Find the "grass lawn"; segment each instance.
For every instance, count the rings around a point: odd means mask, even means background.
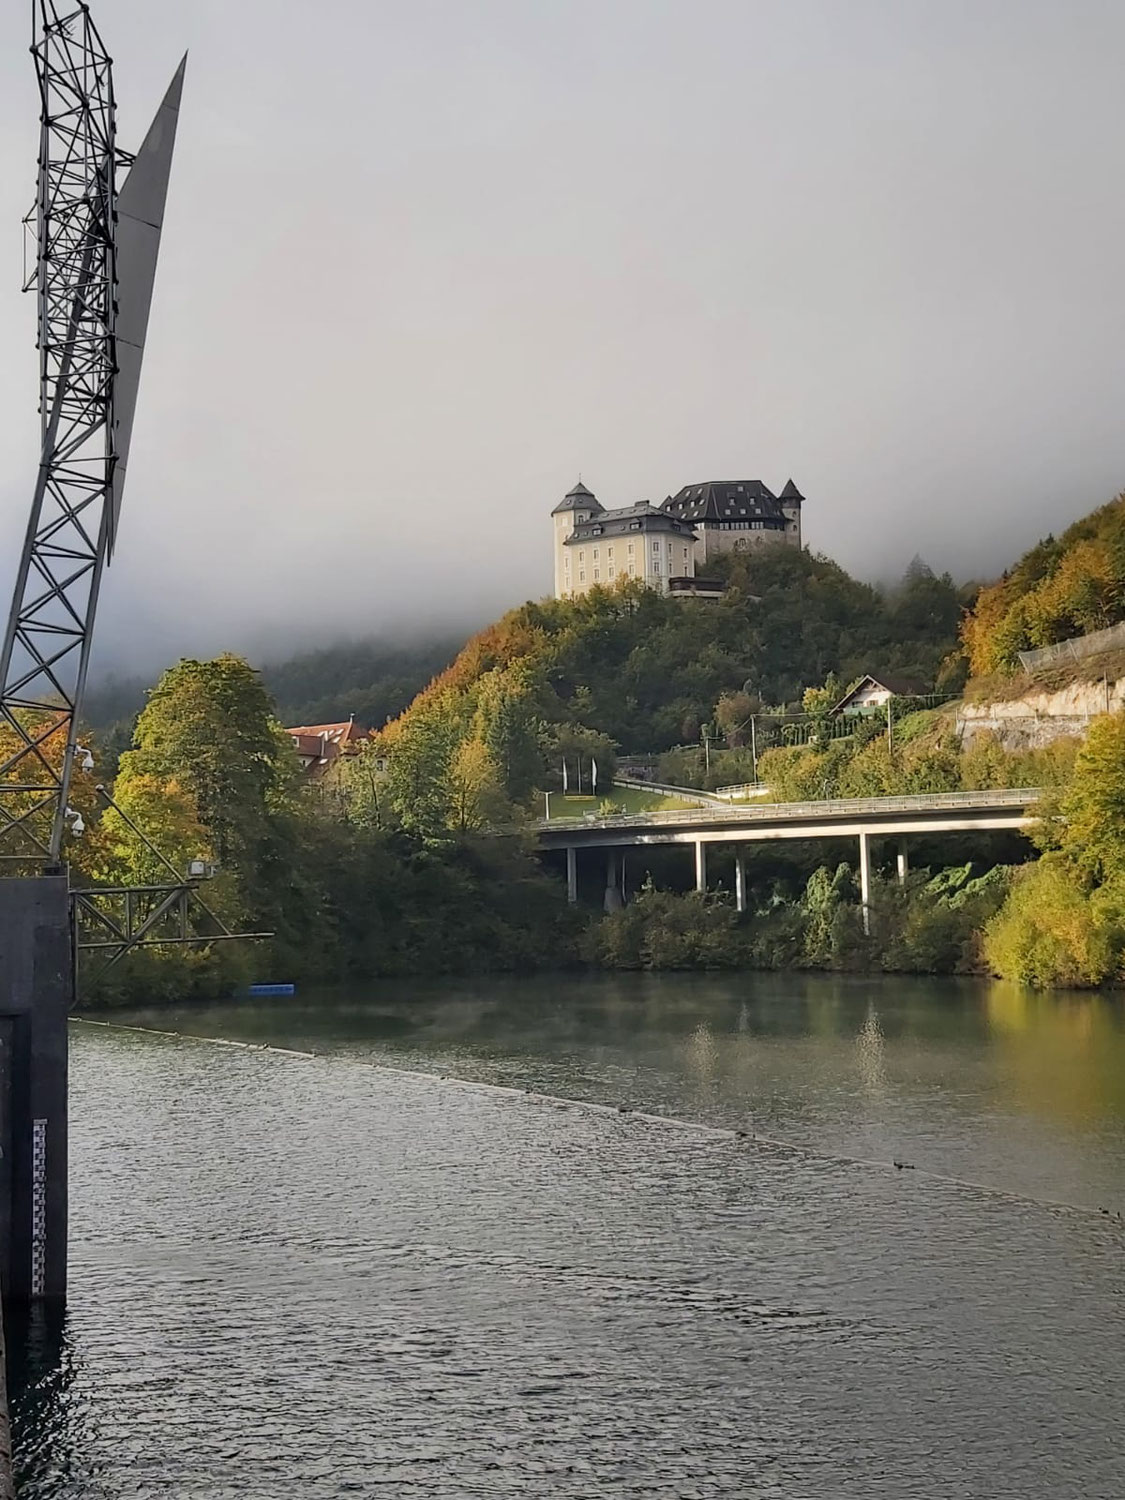
[[[606,796],[622,811],[628,813],[680,810],[696,805],[676,796],[630,787],[613,787]],[[550,816],[552,820],[556,818],[571,818],[598,813],[604,798],[552,792],[550,796]]]

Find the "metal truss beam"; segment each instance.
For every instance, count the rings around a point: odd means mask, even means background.
[[[128,953],[140,947],[187,946],[206,947],[217,942],[269,939],[271,932],[234,933],[201,898],[198,879],[184,877],[136,823],[114,801],[104,786],[96,787],[101,802],[110,807],[173,878],[170,883],[133,886],[106,886],[72,890],[70,894],[76,956],[84,953],[99,954],[104,961],[91,978],[95,982]]]
[[[179,946],[208,947],[215,943],[269,939],[273,933],[234,933],[218,920],[201,899],[196,882],[185,880],[165,885],[123,886],[76,889],[70,892],[77,955],[91,954],[103,960],[89,978],[95,983],[122,958],[137,948]]]

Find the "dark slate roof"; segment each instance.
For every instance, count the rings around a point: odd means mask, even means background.
[[[804,502],[805,498],[797,488],[790,477],[786,483],[779,497],[780,501],[796,501],[798,505]]]
[[[829,713],[836,714],[843,710],[861,691],[870,686],[885,690],[897,697],[923,697],[931,690],[922,680],[878,673],[880,674],[865,674],[856,685],[833,706]]]
[[[564,545],[595,540],[601,537],[615,537],[637,532],[648,533],[655,531],[673,532],[690,540],[696,539],[691,523],[668,514],[664,508],[655,507],[646,501],[629,507],[601,512],[589,521],[576,526]]]
[[[594,494],[580,481],[568,492],[563,501],[556,505],[552,511],[552,516],[579,509],[588,509],[598,512],[603,509]]]
[[[759,480],[715,481],[689,485],[665,501],[663,509],[671,515],[693,522],[710,522],[726,520],[759,520],[772,523],[780,529],[786,524],[778,498]]]

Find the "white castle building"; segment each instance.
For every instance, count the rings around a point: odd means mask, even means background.
[[[607,511],[581,480],[553,510],[555,595],[560,598],[578,595],[597,585],[610,585],[622,578],[638,578],[662,592],[715,596],[722,587],[705,579],[707,561],[724,552],[755,550],[775,542],[801,548],[801,509],[804,499],[791,478],[777,497],[759,480],[714,481],[686,486],[658,507],[647,502]]]

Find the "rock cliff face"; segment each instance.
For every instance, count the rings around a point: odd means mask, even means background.
[[[962,704],[957,713],[957,728],[965,745],[976,735],[986,731],[996,734],[1007,748],[1039,747],[1063,736],[1084,735],[1091,719],[1100,714],[1125,709],[1125,677],[1113,681],[1079,682],[1054,690],[1030,690],[1022,696],[1000,701]]]

